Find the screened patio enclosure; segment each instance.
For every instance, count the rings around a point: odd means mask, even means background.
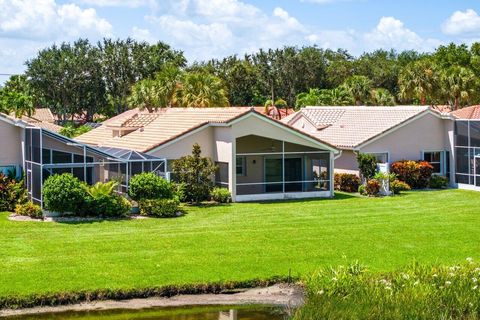
[[[284,193],[292,195],[311,192],[313,197],[317,193],[331,192],[331,152],[280,140],[266,138],[253,135],[236,138],[236,196],[241,196]]]
[[[480,190],[480,120],[455,120],[455,127],[454,135],[455,139],[455,155],[456,175],[455,173],[456,183],[462,188],[467,188]]]
[[[91,185],[97,182],[103,182],[114,180],[119,182],[117,193],[127,193],[130,177],[141,172],[154,172],[161,176],[165,176],[166,160],[134,151],[115,148],[95,148],[84,144],[78,143],[73,140],[41,128],[29,127],[25,130],[25,142],[24,161],[25,181],[29,199],[34,202],[43,206],[42,189],[44,181],[50,176],[55,174],[70,173],[79,179]]]

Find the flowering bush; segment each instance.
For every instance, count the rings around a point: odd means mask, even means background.
[[[467,257],[467,263],[451,266],[424,266],[417,264],[386,274],[381,274],[367,271],[365,267],[357,263],[346,266],[340,266],[336,268],[324,268],[307,277],[304,281],[306,285],[307,303],[297,311],[293,319],[297,320],[310,319],[477,319],[480,312],[480,264]]]
[[[404,191],[408,191],[411,190],[410,186],[406,183],[398,180],[394,180],[390,182],[390,191],[394,194],[400,194],[400,192]]]
[[[335,190],[338,190],[348,192],[356,192],[358,189],[360,182],[360,180],[358,176],[354,174],[340,173],[335,173],[334,178],[334,186]]]
[[[40,207],[41,206],[36,205],[29,201],[23,204],[17,204],[15,208],[15,212],[17,215],[24,216],[28,216],[32,218],[39,219],[43,217],[42,211]]]
[[[433,172],[433,168],[429,163],[425,161],[420,161],[404,160],[392,163],[391,167],[391,171],[397,176],[398,180],[402,181],[408,184],[411,188],[416,189],[420,189],[427,188],[431,177]]]
[[[10,212],[14,211],[15,207],[18,203],[22,203],[26,201],[26,191],[22,181],[18,181],[14,178],[0,173],[0,212],[4,211],[8,211]]]
[[[368,180],[365,186],[365,193],[370,196],[375,196],[379,194],[381,186],[380,182],[376,179],[372,179]]]

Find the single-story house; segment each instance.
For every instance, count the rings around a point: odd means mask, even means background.
[[[76,138],[77,141],[98,148],[124,148],[157,157],[167,159],[167,169],[171,167],[171,161],[192,153],[192,146],[197,142],[201,147],[203,155],[212,159],[218,165],[218,171],[215,176],[215,183],[231,190],[233,201],[243,201],[311,197],[329,197],[333,195],[332,172],[334,158],[340,154],[338,149],[316,137],[260,113],[253,108],[233,108],[166,108],[153,113],[148,113],[133,109],[106,121],[99,127]]]
[[[379,163],[389,164],[395,161],[404,160],[426,160],[432,164],[436,174],[448,176],[454,181],[453,154],[454,134],[454,117],[448,114],[441,113],[428,106],[400,106],[390,107],[368,106],[314,106],[305,108],[281,120],[294,127],[333,145],[342,150],[342,154],[335,162],[335,172],[358,173],[358,164],[355,157],[359,153],[367,153],[375,155]]]
[[[100,181],[107,181],[113,178],[122,180],[118,191],[127,192],[129,179],[132,175],[143,172],[155,172],[160,175],[169,177],[169,168],[173,160],[190,154],[195,143],[201,146],[203,155],[212,159],[218,167],[214,183],[230,190],[234,201],[243,201],[311,197],[333,197],[333,174],[334,158],[340,154],[339,150],[317,138],[257,112],[250,108],[190,109],[170,108],[149,113],[134,109],[107,120],[99,127],[73,140],[65,137],[36,123],[31,123],[0,114],[0,171],[15,170],[26,172],[26,183],[30,198],[36,202],[42,204],[41,188],[45,179],[52,174],[68,172],[91,184]]]

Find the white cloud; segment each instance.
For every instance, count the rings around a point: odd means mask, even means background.
[[[480,17],[477,12],[472,9],[468,9],[465,11],[455,11],[444,23],[442,27],[442,31],[446,34],[453,35],[465,34],[478,33],[480,32]]]
[[[152,5],[155,3],[154,0],[79,0],[79,3],[95,6],[102,7],[128,7],[135,8],[139,7]]]
[[[365,34],[364,38],[368,45],[373,48],[386,48],[409,49],[418,49],[422,47],[423,39],[419,35],[404,26],[403,22],[393,17],[382,17],[376,27],[372,31]]]
[[[440,41],[433,39],[425,39],[406,27],[403,22],[393,17],[382,17],[379,21],[375,28],[368,32],[362,33],[352,30],[335,30],[321,31],[310,34],[305,38],[312,44],[315,44],[323,48],[339,49],[338,48],[346,49],[350,52],[357,55],[367,51],[382,49],[388,50],[395,49],[400,51],[413,49],[423,51],[430,51],[440,44]]]
[[[166,41],[174,47],[185,51],[188,58],[193,59],[208,59],[236,53],[242,54],[260,48],[277,47],[291,44],[295,44],[307,34],[306,28],[294,17],[280,7],[275,8],[270,15],[265,13],[257,7],[238,0],[186,0],[180,1],[168,0],[163,2],[161,9],[154,15],[146,16],[149,23],[149,33],[155,35],[158,40]],[[132,30],[132,36],[137,37]]]
[[[74,4],[59,5],[53,0],[38,0],[34,1],[10,0],[0,1],[0,37],[24,38],[28,39],[47,40],[55,40],[60,38],[77,37],[81,36],[85,37],[104,36],[112,34],[112,25],[106,20],[99,17],[94,8],[82,9]]]

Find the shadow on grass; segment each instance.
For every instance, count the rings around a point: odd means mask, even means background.
[[[60,217],[52,218],[52,221],[61,224],[74,225],[89,224],[109,222],[129,221],[133,221],[151,219],[161,220],[168,219],[180,219],[184,217],[188,214],[188,211],[184,209],[179,210],[180,215],[172,217],[158,217],[150,216],[132,215],[124,217],[74,217],[70,218]]]
[[[333,201],[346,200],[354,198],[364,198],[360,196],[361,195],[341,192],[336,192],[334,198],[319,198],[319,197],[295,199],[286,199],[272,200],[260,201],[244,202],[247,203],[269,204],[294,203],[301,203],[314,202],[329,201]]]

